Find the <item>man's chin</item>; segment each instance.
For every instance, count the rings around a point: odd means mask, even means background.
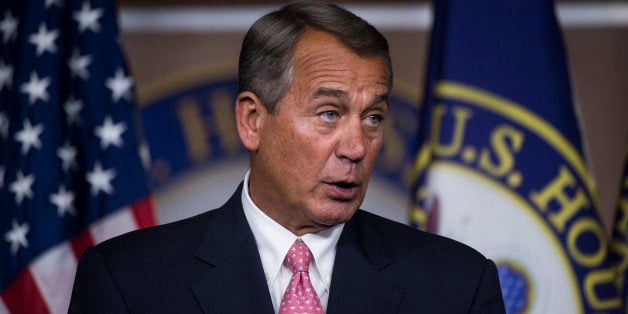
[[[322,225],[330,227],[343,223],[348,222],[355,213],[359,205],[349,203],[339,202],[335,202],[334,206],[329,206],[325,209],[321,211],[315,213],[315,220]]]

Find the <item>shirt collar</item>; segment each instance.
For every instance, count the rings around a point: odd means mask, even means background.
[[[273,282],[279,272],[285,256],[292,245],[298,237],[275,221],[268,216],[257,207],[250,197],[248,186],[250,170],[245,175],[241,199],[245,215],[256,241],[265,273],[267,282]],[[311,251],[318,270],[322,278],[329,285],[331,277],[336,250],[336,245],[344,227],[344,223],[316,233],[306,234],[300,237]]]

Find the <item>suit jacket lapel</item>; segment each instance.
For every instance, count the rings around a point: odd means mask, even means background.
[[[396,313],[400,304],[405,289],[394,284],[388,280],[382,271],[394,262],[392,254],[387,250],[387,246],[378,235],[376,229],[364,215],[358,212],[345,226],[338,243],[327,310],[327,314],[340,313]]]
[[[223,207],[216,209],[215,215],[208,224],[207,231],[197,250],[196,257],[208,264],[207,272],[199,274],[199,279],[191,284],[191,288],[204,312],[209,313],[273,313],[273,308],[263,269],[254,237],[244,215],[240,199],[242,188],[241,184],[232,197]]]

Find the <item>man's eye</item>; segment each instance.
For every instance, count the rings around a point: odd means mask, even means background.
[[[320,114],[321,118],[322,118],[327,121],[332,121],[338,118],[338,113],[334,111],[325,111]]]
[[[384,119],[385,118],[381,115],[375,114],[374,115],[370,115],[366,117],[366,122],[368,125],[375,126],[379,125]]]

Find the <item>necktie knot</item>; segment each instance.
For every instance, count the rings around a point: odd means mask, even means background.
[[[308,272],[311,259],[311,252],[305,243],[304,244],[302,241],[296,240],[289,250],[284,260],[283,264],[290,269],[293,273],[300,272]]]

